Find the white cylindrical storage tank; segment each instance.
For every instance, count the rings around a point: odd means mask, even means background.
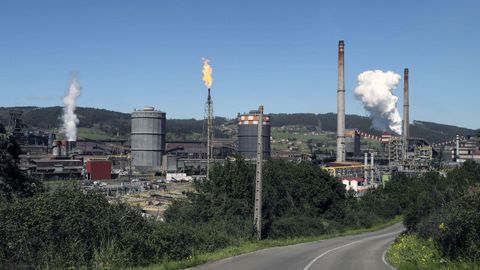
[[[162,164],[162,157],[165,151],[166,118],[166,112],[157,111],[152,107],[146,107],[142,110],[137,110],[132,113],[131,118],[131,144],[132,166],[136,169],[142,171],[160,171]]]

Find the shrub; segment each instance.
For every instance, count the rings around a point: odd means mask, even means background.
[[[439,244],[444,254],[454,258],[459,256],[480,257],[480,193],[474,193],[472,194],[468,194],[448,204],[439,214],[435,216],[436,222],[436,230],[431,234]]]
[[[334,226],[329,222],[320,218],[315,218],[303,216],[294,216],[290,217],[285,217],[279,218],[273,221],[271,228],[268,235],[269,238],[283,238],[292,237],[307,236],[320,235],[330,233],[334,231]]]
[[[3,237],[0,243],[0,265],[22,265],[28,268],[40,267],[45,268],[78,268],[82,266],[91,266],[96,252],[98,256],[100,251],[112,247],[104,242],[116,239],[114,247],[118,245],[123,248],[143,242],[151,228],[147,220],[143,219],[138,211],[127,206],[119,204],[110,205],[103,195],[89,192],[84,193],[73,188],[71,189],[61,189],[48,193],[40,193],[32,197],[24,199],[17,199],[9,203],[2,204],[0,208],[0,233]],[[126,252],[130,264],[146,263],[145,259],[150,253],[146,250],[138,249],[131,253]]]

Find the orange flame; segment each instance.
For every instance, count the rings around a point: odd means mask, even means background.
[[[209,64],[209,60],[205,58],[202,58],[203,62],[203,80],[205,84],[206,87],[210,89],[211,88],[213,83],[212,72],[213,71],[210,65]]]

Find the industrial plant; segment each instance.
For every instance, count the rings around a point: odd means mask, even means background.
[[[345,189],[352,189],[360,196],[369,189],[381,186],[395,173],[418,174],[433,169],[436,161],[441,160],[443,168],[454,167],[467,160],[480,161],[480,152],[477,141],[468,134],[460,134],[448,141],[432,144],[423,138],[410,136],[409,68],[405,68],[403,74],[403,120],[395,107],[385,122],[380,118],[386,115],[375,114],[375,109],[364,104],[365,108],[371,115],[373,127],[383,127],[383,134],[372,134],[357,128],[346,128],[345,79],[345,43],[342,39],[338,44],[338,74],[336,132],[326,133],[320,129],[307,131],[296,126],[275,126],[276,117],[259,110],[251,110],[247,113],[239,113],[236,117],[221,124],[214,122],[212,88],[212,69],[207,59],[204,59],[203,76],[207,92],[203,133],[200,139],[186,140],[168,139],[167,113],[150,106],[131,111],[131,130],[129,136],[123,138],[99,139],[78,138],[76,126],[79,120],[75,113],[76,99],[80,94],[80,86],[74,77],[64,100],[62,126],[52,131],[32,130],[22,122],[22,111],[11,109],[8,128],[22,147],[21,168],[29,174],[42,180],[64,180],[77,179],[91,182],[85,186],[101,189],[107,194],[125,194],[150,190],[161,190],[165,182],[188,182],[207,179],[213,166],[238,158],[242,158],[258,166],[266,159],[278,159],[294,162],[311,161],[321,166],[345,185]],[[397,102],[391,91],[401,78],[397,73],[378,71],[368,71],[359,76],[359,85],[354,93],[362,102],[377,91],[389,91],[385,102]],[[391,77],[394,83],[381,89],[366,89],[361,80],[382,79],[382,75]],[[315,143],[311,138],[322,137],[331,138],[331,142]],[[228,130],[232,136],[214,136],[219,129]],[[151,208],[151,201],[147,200],[145,208]]]
[[[392,131],[398,131],[399,115],[397,110],[391,115],[395,116],[390,119],[390,132],[384,132],[381,137],[362,134],[371,139],[378,140],[381,144],[381,148],[376,150],[372,149],[360,149],[360,137],[356,131],[349,131],[347,137],[345,130],[345,89],[344,60],[345,44],[342,39],[338,45],[338,86],[337,95],[338,99],[336,161],[328,163],[323,167],[345,184],[346,189],[352,189],[360,196],[369,189],[378,187],[388,181],[393,173],[405,173],[410,175],[419,174],[433,169],[434,160],[443,160],[442,168],[454,167],[458,164],[467,160],[473,160],[480,162],[480,152],[476,140],[469,136],[462,139],[457,135],[455,140],[437,144],[431,144],[421,137],[411,137],[409,127],[410,112],[409,97],[409,68],[404,68],[403,85],[403,117],[401,135]],[[443,150],[449,154],[443,159],[437,158]],[[364,163],[362,165],[360,152],[363,152]],[[371,112],[373,119],[378,116]],[[451,152],[451,158],[447,157]],[[394,103],[397,99],[392,99]],[[373,122],[375,126],[375,118]]]

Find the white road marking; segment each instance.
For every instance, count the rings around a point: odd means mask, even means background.
[[[386,257],[386,253],[388,249],[388,248],[383,252],[382,257],[382,259],[383,263],[389,267],[389,269],[395,270],[395,268],[386,260],[385,255]]]
[[[380,235],[369,237],[351,242],[347,244],[337,247],[331,249],[326,251],[315,258],[307,264],[303,270],[307,270],[318,260],[322,257],[331,252],[348,246],[367,240],[379,238],[390,235],[400,234],[403,231],[396,231],[398,232],[394,232]]]

